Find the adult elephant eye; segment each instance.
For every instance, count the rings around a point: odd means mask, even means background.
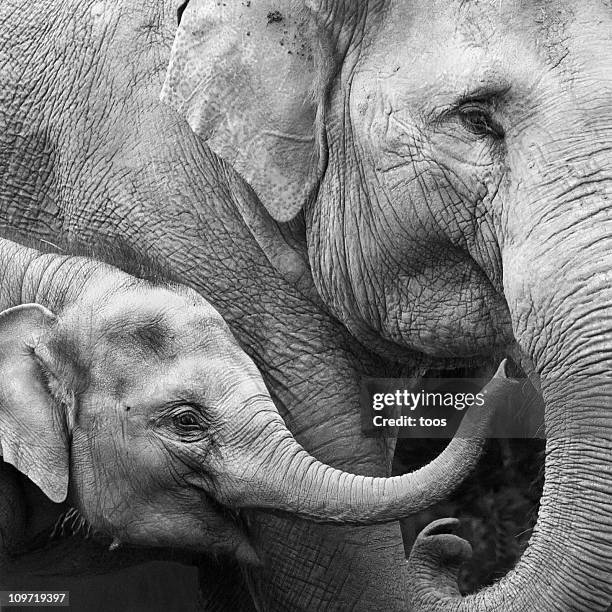
[[[490,111],[486,108],[482,106],[470,105],[465,105],[458,110],[458,115],[464,126],[468,131],[478,136],[485,136],[494,138],[497,140],[504,138],[504,132],[502,127],[494,120]]]

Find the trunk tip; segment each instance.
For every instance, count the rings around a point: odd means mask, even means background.
[[[437,601],[446,603],[462,597],[458,587],[458,575],[462,565],[472,557],[472,547],[468,542],[453,533],[460,524],[459,519],[449,518],[434,521],[424,528],[418,536],[412,549],[408,559],[410,582],[409,591],[413,600],[414,609],[423,610],[429,610],[427,602],[432,603],[431,595],[435,593]]]
[[[509,360],[508,358],[504,358],[501,362],[494,376],[494,377],[499,378],[509,378],[508,370],[509,364]]]
[[[415,542],[411,556],[415,555],[420,556],[425,552],[427,557],[431,557],[435,556],[437,561],[447,566],[454,564],[460,565],[471,558],[472,554],[472,549],[470,544],[465,540],[455,534],[456,529],[460,526],[460,521],[455,518],[444,518],[432,522],[421,531]]]

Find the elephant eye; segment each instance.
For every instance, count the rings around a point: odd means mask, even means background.
[[[186,431],[191,431],[196,430],[201,428],[199,420],[195,414],[191,411],[183,411],[173,417],[173,422],[175,426],[179,429]]]
[[[472,102],[461,106],[457,113],[464,127],[470,132],[478,136],[486,136],[494,138],[498,140],[504,138],[504,132],[502,127],[494,120],[490,111],[485,105]]]
[[[210,438],[215,432],[215,422],[210,416],[209,411],[201,405],[179,400],[165,405],[151,420],[151,425],[161,437],[184,443],[197,442]]]
[[[176,408],[169,417],[169,421],[166,421],[176,436],[185,441],[196,441],[201,439],[208,434],[208,427],[206,422],[198,410],[191,406],[182,405]]]

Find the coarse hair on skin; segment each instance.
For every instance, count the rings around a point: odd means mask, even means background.
[[[125,241],[115,237],[104,240],[101,236],[93,243],[78,242],[60,236],[52,242],[39,240],[27,234],[1,228],[0,237],[13,241],[43,253],[83,257],[115,267],[127,274],[122,281],[114,284],[109,292],[119,295],[135,290],[163,289],[190,299],[192,290],[176,281],[167,268],[138,251]],[[53,372],[49,371],[43,355],[38,358],[49,389],[55,400],[67,406],[73,406],[77,397],[88,385],[88,374],[91,365],[74,335],[74,330],[66,329],[64,319],[60,318],[53,322],[43,335],[48,351],[48,357],[53,361]],[[165,344],[163,319],[152,321],[143,320],[142,324],[132,332],[134,344],[140,343],[156,354],[163,353]]]
[[[95,240],[86,242],[69,236],[60,235],[52,240],[44,240],[34,237],[22,230],[11,228],[0,228],[0,238],[13,241],[46,254],[68,255],[76,257],[85,257],[117,268],[137,279],[147,282],[152,286],[175,289],[178,282],[170,270],[159,261],[155,260],[136,248],[120,237],[114,236],[97,236]]]

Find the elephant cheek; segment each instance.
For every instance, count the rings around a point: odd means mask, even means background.
[[[259,565],[261,562],[247,535],[226,511],[197,494],[191,502],[186,502],[183,495],[174,499],[169,498],[161,500],[154,504],[144,502],[138,507],[132,520],[127,522],[127,527],[119,537],[130,543],[147,546],[178,548],[210,555],[219,555],[235,557],[240,561],[252,565]]]

